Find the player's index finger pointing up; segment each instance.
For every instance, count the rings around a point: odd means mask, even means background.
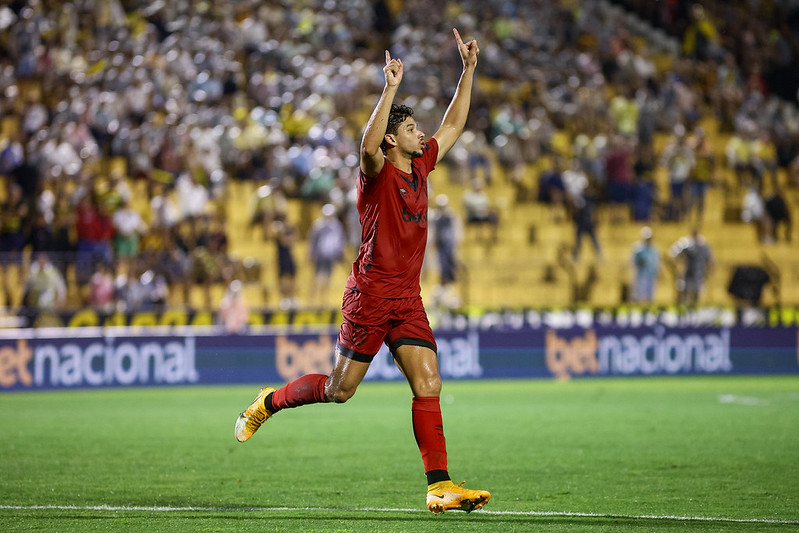
[[[453,32],[456,39],[458,45],[461,46],[464,44],[458,31],[456,28],[453,28]]]
[[[390,63],[391,62],[391,58],[390,54],[388,50],[385,50],[385,54],[386,64]]]

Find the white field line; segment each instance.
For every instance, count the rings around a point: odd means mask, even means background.
[[[64,505],[0,505],[0,510],[75,510],[98,511],[132,511],[155,512],[244,512],[306,511],[341,512],[345,511],[386,513],[395,512],[428,512],[419,508],[327,507],[215,507],[171,506],[132,506],[90,505],[86,506]],[[572,512],[566,511],[496,511],[482,509],[475,513],[504,516],[558,517],[602,518],[613,519],[652,520],[667,520],[685,522],[693,521],[738,523],[799,525],[799,520],[751,518],[712,517],[667,515],[634,515]]]

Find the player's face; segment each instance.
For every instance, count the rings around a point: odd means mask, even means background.
[[[408,117],[398,128],[396,139],[398,148],[403,152],[408,154],[412,157],[421,157],[423,154],[424,141],[425,137],[423,132],[417,128],[417,124],[412,117]]]

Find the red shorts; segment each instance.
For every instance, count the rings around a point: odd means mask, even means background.
[[[393,354],[399,346],[408,345],[425,346],[437,352],[435,340],[420,296],[397,299],[388,299],[364,294],[353,288],[347,288],[343,298],[342,314],[344,319],[337,340],[338,351],[347,358],[362,362],[371,362],[384,342]]]

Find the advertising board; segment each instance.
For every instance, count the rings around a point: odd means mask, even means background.
[[[207,329],[181,328],[162,333],[134,334],[127,329],[59,330],[46,332],[32,329],[5,331],[0,341],[0,391],[20,390],[136,386],[242,383],[283,383],[308,373],[328,373],[332,369],[336,329],[328,327],[299,332],[282,329],[249,335],[226,335]],[[797,328],[669,328],[659,325],[651,327],[543,328],[436,330],[440,371],[444,379],[511,378],[559,378],[650,375],[798,373]],[[385,346],[376,356],[365,379],[369,380],[394,380],[403,379]]]

